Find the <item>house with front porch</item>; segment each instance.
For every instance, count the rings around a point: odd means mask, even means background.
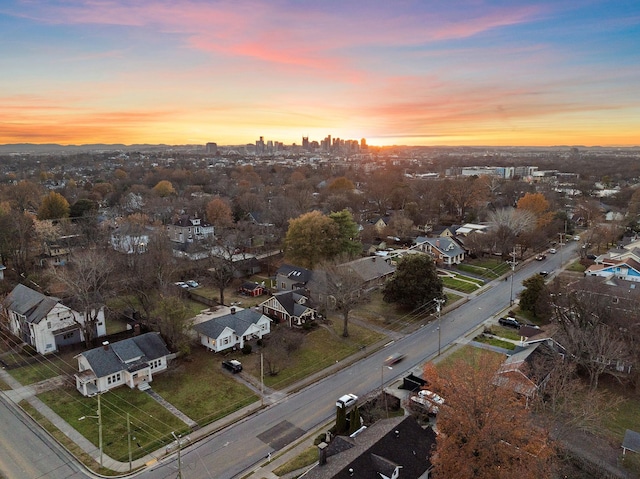
[[[217,352],[237,348],[242,349],[247,342],[256,339],[260,339],[264,336],[270,333],[271,320],[261,312],[254,309],[239,309],[232,307],[229,314],[213,318],[208,320],[194,325],[193,328],[198,335],[200,343],[208,349]]]
[[[438,265],[450,266],[462,263],[465,257],[465,250],[451,238],[445,237],[430,238],[421,236],[415,239],[416,251],[421,251],[430,254]]]
[[[123,385],[143,390],[148,389],[154,375],[167,369],[168,360],[175,356],[168,349],[160,334],[154,331],[110,344],[105,341],[102,346],[82,353],[75,357],[78,361],[79,372],[75,374],[76,387],[83,396],[91,396],[102,393]]]
[[[316,319],[318,314],[315,306],[304,289],[280,292],[275,294],[267,300],[258,305],[262,310],[264,314],[278,322],[284,322],[288,323],[289,327],[300,326],[308,322]]]
[[[19,283],[2,302],[2,312],[7,319],[10,331],[23,342],[31,346],[41,355],[57,352],[60,347],[80,343],[85,340],[84,332],[85,314],[78,312],[63,304],[59,298],[48,296]],[[94,337],[100,337],[106,334],[104,311],[102,307],[98,313],[95,325]]]

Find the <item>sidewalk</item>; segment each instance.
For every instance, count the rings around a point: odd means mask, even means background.
[[[68,378],[62,376],[32,385],[23,386],[4,369],[0,369],[0,378],[12,388],[2,392],[16,408],[23,399],[52,423],[68,438],[98,463],[102,460],[103,466],[125,476],[130,474],[130,470],[135,470],[152,465],[167,456],[168,452],[165,447],[132,462],[130,467],[129,463],[117,461],[105,454],[101,454],[99,448],[79,433],[75,429],[35,396],[45,390],[57,387]],[[282,400],[290,393],[298,391],[310,384],[318,381],[382,348],[390,340],[387,336],[384,340],[362,349],[353,355],[280,391],[267,390],[263,399],[241,409],[215,422],[189,433],[192,444],[223,429],[227,426],[251,415],[262,408]],[[275,455],[269,462],[268,458],[252,472],[248,471],[249,477],[256,479],[273,479],[278,478],[272,471],[300,454],[312,445],[316,436],[330,427],[331,423],[310,431],[282,454]],[[469,300],[465,297],[443,310],[443,314]],[[388,330],[391,340],[397,339],[397,334]],[[388,389],[402,381],[397,381],[384,388]],[[284,475],[283,479],[288,479],[295,475]],[[453,344],[452,349],[457,348]],[[254,384],[252,389],[256,389]]]

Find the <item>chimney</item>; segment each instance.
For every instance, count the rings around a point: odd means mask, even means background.
[[[319,444],[318,443],[319,462],[319,466],[325,465],[327,461],[327,453],[326,449],[329,445],[324,441]]]
[[[231,307],[230,309],[230,313],[233,314],[237,313],[236,312],[236,308],[235,307]]]
[[[109,341],[105,341],[101,344],[103,345],[103,349],[106,351],[110,350],[109,349]]]

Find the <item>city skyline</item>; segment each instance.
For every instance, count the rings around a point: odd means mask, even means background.
[[[3,73],[0,79],[0,143],[85,143],[245,144],[261,137],[298,145],[303,137],[365,139],[371,146],[420,145],[552,146],[556,145],[633,146],[640,145],[640,5],[630,1],[537,2],[487,2],[479,0],[448,2],[359,2],[253,1],[249,2],[70,0],[64,2],[8,0],[0,8],[0,31]]]

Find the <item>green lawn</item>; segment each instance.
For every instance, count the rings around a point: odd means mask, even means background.
[[[503,354],[483,349],[468,345],[465,345],[444,356],[436,362],[436,368],[439,370],[444,370],[450,367],[459,360],[463,360],[470,364],[476,364],[475,357],[480,354],[486,354],[498,356],[504,358]]]
[[[455,278],[445,276],[441,278],[445,287],[466,293],[470,293],[476,291],[483,284],[482,281],[478,280],[474,278],[467,277],[457,274]]]
[[[51,355],[44,356],[38,355],[35,356],[36,360],[33,364],[25,365],[20,367],[7,369],[7,372],[15,379],[23,385],[33,384],[43,380],[52,378],[61,375],[65,375],[72,374],[77,371],[77,361],[73,358],[78,352],[73,352],[55,356]],[[16,362],[19,358],[23,358],[20,354],[13,358]]]
[[[127,413],[129,413],[131,432],[136,439],[133,443],[132,454],[134,459],[141,457],[173,441],[171,432],[182,433],[188,432],[188,428],[185,424],[143,392],[125,386],[101,395],[102,428],[104,453],[117,460],[124,462],[128,462],[127,421]],[[39,398],[87,439],[97,446],[99,442],[98,420],[89,416],[97,416],[97,397],[85,398],[73,387],[66,387],[38,395]]]
[[[515,346],[513,343],[484,335],[485,334],[478,335],[473,340],[482,343],[487,344],[505,349],[514,350]]]
[[[349,325],[349,337],[344,339],[341,335],[342,331],[342,322],[333,320],[332,331],[320,327],[306,334],[303,346],[292,354],[287,360],[282,362],[281,368],[276,376],[270,376],[265,373],[264,380],[266,386],[276,389],[282,389],[348,357],[358,351],[364,345],[371,345],[384,338],[385,336],[353,324]],[[260,354],[252,354],[250,357],[239,358],[243,363],[245,372],[249,373],[259,380],[260,376]]]
[[[222,356],[208,352],[202,347],[193,347],[190,356],[176,360],[176,365],[169,370],[154,376],[152,386],[155,391],[189,417],[202,426],[210,423],[258,400],[258,398],[252,391],[229,375],[224,373],[221,367]],[[244,363],[246,359],[240,354],[238,358]]]

